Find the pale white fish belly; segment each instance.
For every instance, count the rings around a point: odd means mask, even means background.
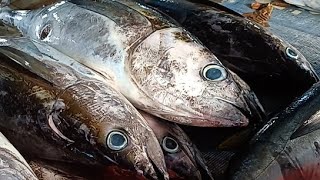
[[[14,177],[18,177],[22,179],[30,180],[34,180],[38,179],[34,174],[31,168],[22,156],[14,147],[2,133],[0,131],[0,169],[1,177],[4,178],[12,178],[10,174],[14,175]],[[8,172],[9,176],[8,177],[2,176],[7,174]],[[5,159],[1,158],[5,157]]]

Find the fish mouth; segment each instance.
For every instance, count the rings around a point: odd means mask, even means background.
[[[253,122],[264,122],[264,121],[267,117],[264,109],[260,103],[258,99],[254,93],[252,93],[248,92],[244,97],[245,100],[248,106],[249,110],[249,114],[248,114],[250,118]]]
[[[127,159],[129,159],[129,163],[132,164],[137,173],[142,175],[149,179],[159,180],[169,180],[169,176],[165,162],[164,156],[161,148],[156,138],[152,136],[152,131],[150,135],[148,131],[148,133],[144,133],[146,138],[144,140],[144,144],[141,144],[141,146],[137,146],[137,149],[132,149],[127,155]]]
[[[129,164],[132,164],[135,171],[140,175],[142,175],[148,179],[159,180],[169,180],[169,176],[164,163],[165,162],[161,163],[162,159],[164,161],[164,158],[159,156],[158,158],[154,156],[157,152],[148,153],[148,149],[146,154],[146,152],[134,152],[128,153],[132,155],[129,159]],[[144,148],[147,149],[149,148]]]
[[[149,148],[147,148],[147,156],[148,156],[150,161],[150,165],[152,165],[149,170],[151,171],[144,171],[147,178],[148,177],[149,177],[153,179],[169,180],[169,175],[167,171],[166,165],[164,160],[163,155],[161,156],[151,149]]]
[[[221,98],[216,98],[220,105],[220,110],[216,111],[211,109],[205,109],[203,108],[199,111],[197,111],[197,114],[191,112],[186,111],[184,112],[189,112],[181,115],[178,114],[174,116],[166,114],[159,114],[164,118],[179,124],[201,127],[238,127],[247,126],[249,122],[250,112],[246,110],[235,103],[230,102]]]

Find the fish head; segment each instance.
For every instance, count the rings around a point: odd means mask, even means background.
[[[309,81],[310,83],[314,83],[318,81],[319,81],[319,77],[310,63],[300,51],[288,43],[276,37],[274,37],[278,42],[279,48],[282,52],[281,54],[284,59],[285,62],[289,62],[287,64],[288,68],[292,68],[294,70],[291,72],[293,75],[294,77],[301,79],[302,83],[304,81]],[[297,74],[301,75],[300,76],[300,77],[295,76]]]
[[[141,109],[156,115],[160,117],[177,123],[195,126],[225,127],[240,126],[247,126],[249,119],[248,114],[251,114],[250,109],[247,104],[244,91],[239,86],[234,77],[240,78],[225,67],[221,63],[212,53],[187,32],[180,28],[165,28],[154,32],[142,41],[132,52],[129,70],[135,82],[144,94],[149,97],[155,102],[154,108],[146,107]],[[162,108],[162,112],[156,112],[158,108]]]
[[[90,138],[89,142],[94,145],[96,154],[104,164],[109,164],[112,162],[122,167],[130,169],[142,174],[152,179],[168,179],[163,153],[155,135],[144,119],[139,113],[123,96],[110,86],[106,86],[104,82],[93,80],[86,80],[83,76],[81,81],[69,86],[67,90],[68,94],[62,96],[67,98],[72,97],[66,105],[70,109],[69,113],[79,119],[78,122],[84,122],[81,129],[85,132],[90,132]]]
[[[213,179],[198,150],[194,145],[189,138],[181,128],[177,125],[173,123],[162,120],[145,112],[140,111],[143,117],[144,117],[155,134],[159,142],[164,153],[166,165],[169,170],[172,170],[177,173],[177,175],[187,179],[203,179],[202,175],[205,177],[209,177]],[[206,173],[201,175],[201,172]]]
[[[163,154],[159,145],[158,142],[153,140],[154,134],[150,131],[145,129],[138,124],[135,126],[122,126],[118,124],[101,124],[98,136],[98,143],[100,143],[105,150],[108,156],[113,160],[122,164],[126,164],[130,168],[136,170],[140,174],[142,174],[150,178],[157,179],[161,173],[163,178],[167,179],[166,171],[166,167],[163,158]]]

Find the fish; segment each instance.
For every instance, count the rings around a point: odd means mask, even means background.
[[[253,180],[273,179],[277,180],[284,179],[288,180],[299,179],[318,179],[320,176],[319,166],[320,160],[320,148],[319,144],[320,138],[320,133],[319,128],[316,129],[312,127],[319,126],[320,105],[320,83],[318,82],[288,107],[277,115],[269,120],[251,140],[249,146],[244,150],[242,155],[238,154],[236,159],[234,159],[229,170],[229,179],[236,180],[244,179],[249,180]]]
[[[314,83],[319,81],[319,77],[315,72],[313,67],[297,49],[262,26],[245,18],[240,14],[231,10],[226,10],[226,7],[222,8],[215,3],[205,0],[172,0],[168,1],[156,0],[136,0],[140,3],[159,11],[173,19],[202,42],[207,47],[214,53],[224,66],[235,73],[248,84],[259,100],[268,116],[271,117],[289,105],[311,87]]]
[[[172,170],[177,173],[177,175],[185,179],[195,180],[206,179],[213,179],[213,178],[204,161],[201,156],[200,152],[197,148],[192,142],[184,131],[176,124],[163,120],[145,112],[139,111],[141,115],[145,118],[151,128],[157,137],[160,144],[164,153],[167,168]]]
[[[244,92],[251,92],[250,88],[243,90],[235,79],[237,75],[225,68],[213,53],[212,53],[187,31],[151,9],[132,1],[109,1],[99,2],[76,0],[74,1],[60,1],[54,4],[35,10],[11,10],[7,7],[1,9],[0,18],[5,24],[18,28],[24,37],[45,43],[84,65],[98,72],[114,82],[118,90],[137,108],[147,112],[163,119],[185,125],[205,127],[231,127],[246,126],[251,118],[264,113],[255,111],[260,104],[256,99],[250,99],[251,95],[248,95]]]
[[[20,152],[29,156],[44,159],[91,165],[117,165],[134,171],[152,179],[168,179],[163,153],[155,135],[141,115],[118,91],[106,83],[90,77],[96,77],[95,72],[88,68],[76,65],[72,67],[60,62],[69,60],[61,55],[61,59],[57,60],[40,52],[34,44],[23,39],[15,38],[2,38],[0,50],[1,55],[0,96],[0,129]]]
[[[34,173],[24,158],[17,150],[1,132],[0,133],[0,162],[1,160],[0,167],[0,179],[10,179],[29,180],[38,180],[37,176]]]

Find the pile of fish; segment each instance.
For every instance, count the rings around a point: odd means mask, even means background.
[[[302,150],[292,151],[302,143],[313,147],[304,153],[302,159],[318,157],[320,143],[308,144],[308,137],[320,138],[316,123],[307,124],[299,128],[301,123],[315,116],[320,93],[318,84],[307,90],[319,80],[312,67],[299,51],[267,30],[233,11],[210,1],[174,0],[170,1],[154,0],[72,0],[56,2],[38,9],[26,10],[16,10],[9,8],[10,2],[1,2],[0,19],[5,25],[18,30],[20,35],[0,36],[0,133],[0,160],[0,177],[19,179],[215,179],[199,151],[207,144],[222,143],[238,152],[244,150],[249,154],[240,156],[229,170],[230,179],[258,179],[276,175],[278,165],[283,171],[278,175],[294,174],[294,162],[291,169],[286,164],[293,155],[286,155],[290,144],[290,153],[301,153]],[[232,132],[224,135],[212,135],[221,128],[228,128]],[[212,133],[210,137],[195,133],[200,130]],[[313,108],[311,114],[302,114],[305,108]],[[292,139],[293,134],[301,139]],[[307,132],[311,126],[313,134]],[[282,112],[291,102],[295,102]]]

